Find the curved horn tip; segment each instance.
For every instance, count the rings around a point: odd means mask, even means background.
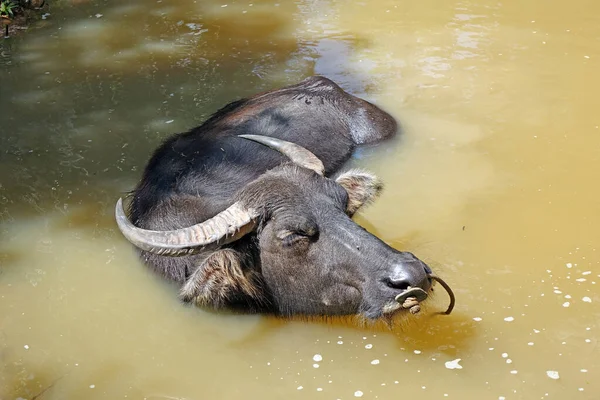
[[[115,215],[117,219],[119,219],[125,217],[125,213],[123,205],[123,199],[121,198],[120,197],[116,203],[115,210]]]
[[[243,134],[238,136],[264,145],[277,151],[288,157],[291,161],[305,168],[312,170],[323,177],[325,170],[323,162],[309,150],[295,143],[272,137],[249,134]]]

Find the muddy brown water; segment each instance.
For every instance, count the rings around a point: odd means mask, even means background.
[[[42,28],[2,43],[0,73],[0,399],[119,399],[350,399],[445,398],[468,399],[600,399],[600,289],[600,3],[589,1],[407,1],[375,0],[360,2],[299,0],[295,2],[161,1],[93,1],[68,9],[53,8]],[[384,195],[357,220],[397,248],[409,250],[426,260],[454,287],[459,301],[452,316],[435,316],[448,303],[444,294],[438,294],[418,316],[400,322],[393,332],[381,327],[360,326],[350,321],[285,321],[257,316],[228,315],[181,307],[175,289],[146,272],[115,228],[111,214],[115,200],[134,185],[152,149],[170,134],[195,126],[220,106],[236,98],[294,82],[314,73],[325,74],[352,92],[376,102],[399,119],[404,135],[383,145],[359,150],[350,164],[378,172],[388,185]]]

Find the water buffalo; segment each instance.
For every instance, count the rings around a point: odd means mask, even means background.
[[[411,253],[397,251],[352,221],[353,214],[376,197],[382,189],[382,183],[372,174],[358,170],[338,171],[357,145],[376,142],[393,136],[398,128],[394,118],[374,105],[347,93],[332,81],[323,77],[311,77],[295,85],[264,93],[228,104],[197,128],[170,138],[159,147],[146,166],[141,181],[132,193],[128,219],[119,199],[115,217],[124,236],[139,249],[143,261],[165,278],[180,283],[182,300],[201,306],[282,315],[340,315],[359,314],[371,320],[391,315],[402,308],[395,298],[408,288],[420,288],[424,293],[431,289],[430,268]]]

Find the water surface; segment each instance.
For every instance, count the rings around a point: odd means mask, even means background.
[[[68,9],[54,8],[44,27],[1,43],[0,73],[0,399],[32,398],[48,388],[40,398],[134,399],[319,399],[386,399],[421,396],[427,399],[596,399],[600,396],[598,334],[600,315],[600,204],[600,113],[600,3],[582,0],[552,4],[539,0],[402,2],[389,0],[268,2],[108,0],[84,3]],[[446,318],[432,314],[446,306],[446,297],[440,293],[418,317],[403,322],[394,330],[353,325],[345,321],[285,321],[256,316],[225,315],[180,306],[174,289],[145,270],[114,226],[112,212],[115,200],[134,186],[152,150],[168,135],[199,125],[209,114],[233,99],[297,81],[316,72],[328,76],[353,93],[372,100],[399,118],[403,135],[383,145],[359,150],[351,163],[379,173],[387,184],[383,197],[356,219],[395,247],[412,251],[427,261],[453,285],[459,299],[454,313]],[[463,369],[448,369],[445,363],[458,359]]]

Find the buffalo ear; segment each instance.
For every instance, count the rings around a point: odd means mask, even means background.
[[[243,259],[239,252],[229,249],[223,249],[210,254],[194,272],[180,290],[180,295],[183,301],[201,306],[206,306],[218,309],[227,307],[230,303],[249,298],[254,301],[260,301],[261,291],[260,274],[243,265]]]
[[[362,207],[374,201],[382,191],[383,187],[382,181],[376,176],[363,170],[354,169],[345,172],[336,179],[336,182],[344,188],[348,194],[347,214],[351,216],[355,213]]]

